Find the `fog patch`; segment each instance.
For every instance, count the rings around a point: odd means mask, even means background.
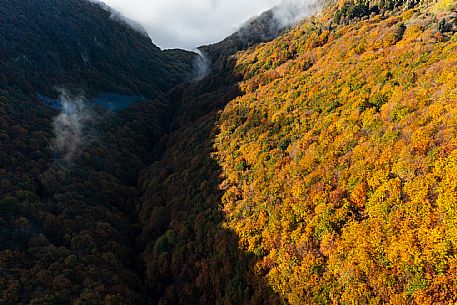
[[[54,138],[51,147],[53,151],[66,161],[70,162],[79,155],[81,151],[86,145],[92,141],[93,137],[90,131],[94,121],[94,115],[86,105],[85,98],[80,96],[76,97],[72,96],[64,90],[60,90],[60,95],[59,99],[60,103],[60,113],[53,119],[53,126]]]
[[[280,4],[276,6],[272,9],[275,19],[279,22],[280,26],[285,27],[292,25],[300,21],[309,16],[316,14],[320,10],[321,6],[321,1],[315,0],[283,0]]]
[[[125,17],[122,13],[111,7],[102,1],[96,0],[85,0],[87,1],[98,5],[104,10],[110,13],[110,18],[114,21],[127,26],[139,33],[147,37],[149,37],[149,35],[145,28],[139,23],[129,18]]]
[[[110,18],[115,21],[122,24],[129,26],[130,28],[143,35],[144,36],[149,37],[149,35],[145,28],[139,23],[132,20],[124,16],[119,12],[113,9],[112,8],[110,14],[111,12]]]
[[[194,71],[195,76],[194,80],[198,81],[202,79],[208,75],[210,68],[210,62],[206,55],[199,50],[200,49],[195,49],[194,52],[198,55],[195,60],[194,65]]]

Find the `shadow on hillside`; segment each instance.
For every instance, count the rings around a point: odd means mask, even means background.
[[[145,288],[149,297],[148,304],[281,304],[279,296],[273,292],[263,277],[253,270],[257,259],[240,249],[237,235],[223,227],[224,216],[221,201],[222,193],[219,189],[220,178],[220,169],[212,157],[214,141],[217,130],[218,112],[232,99],[240,94],[235,75],[226,71],[233,71],[233,66],[226,66],[223,71],[217,72],[182,92],[183,105],[178,118],[174,122],[171,134],[162,140],[162,157],[142,173],[139,184],[143,195],[139,209],[139,217],[143,231],[138,240],[139,249],[145,249],[140,261],[145,271]]]

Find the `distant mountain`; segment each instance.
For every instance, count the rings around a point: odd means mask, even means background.
[[[314,1],[300,1],[286,0],[279,5],[268,10],[257,16],[253,17],[240,27],[237,31],[220,42],[213,44],[199,47],[198,49],[206,55],[211,62],[221,65],[221,60],[225,59],[239,51],[245,50],[259,43],[270,41],[283,34],[289,29],[304,18],[317,12],[319,8],[329,1],[322,0]]]
[[[284,32],[285,28],[275,16],[273,10],[270,10],[263,13],[259,16],[253,18],[243,25],[239,30],[222,41],[214,44],[200,47],[199,48],[212,62],[216,62],[222,59],[234,54],[239,51],[246,49],[258,43],[272,40]]]
[[[151,42],[150,38],[122,21],[121,17],[105,7],[91,1],[69,0],[64,1],[50,0],[23,1],[19,0],[2,0],[0,7],[0,36],[2,40],[0,47],[0,89],[20,88],[27,93],[38,91],[43,94],[52,92],[53,86],[71,86],[91,92],[113,92],[151,96],[155,96],[160,92],[166,92],[176,85],[192,78],[196,54],[189,52],[182,52],[178,57],[172,52],[163,52]]]

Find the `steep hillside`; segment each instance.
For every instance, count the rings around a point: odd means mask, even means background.
[[[216,157],[223,170],[222,199],[227,228],[234,230],[240,238],[240,245],[259,259],[255,269],[265,273],[268,284],[290,304],[450,304],[457,299],[456,266],[457,236],[455,210],[457,206],[455,188],[456,130],[455,126],[457,25],[455,5],[451,0],[429,3],[415,3],[395,9],[386,8],[368,18],[350,20],[344,7],[351,7],[365,4],[343,4],[305,23],[278,39],[237,55],[237,69],[244,77],[241,87],[243,96],[230,102],[219,119],[220,132],[216,142]],[[347,16],[341,26],[335,26],[344,9]]]
[[[304,1],[285,0],[280,4],[264,12],[258,16],[253,17],[244,24],[234,33],[218,43],[202,46],[198,48],[216,68],[224,65],[224,60],[227,60],[230,56],[254,46],[260,43],[270,41],[285,33],[297,22],[308,16],[312,15],[319,11],[319,8],[329,1],[326,0]]]
[[[276,19],[273,11],[269,10],[254,18],[246,23],[237,31],[222,41],[215,44],[200,47],[199,49],[207,56],[212,63],[219,64],[223,60],[232,55],[262,42],[270,41],[284,33],[285,27],[281,25],[278,19]]]
[[[139,191],[142,195],[138,206],[140,226],[142,230],[138,237],[139,249],[144,249],[141,258],[145,274],[145,288],[155,304],[279,304],[279,298],[266,284],[263,278],[253,271],[254,257],[239,249],[237,236],[230,230],[223,227],[224,215],[221,210],[221,192],[218,187],[220,170],[212,156],[218,112],[227,102],[240,94],[233,75],[226,69],[213,74],[187,88],[182,95],[182,109],[176,116],[170,134],[163,138],[160,146],[161,156],[157,161],[142,171],[139,182]]]
[[[21,90],[25,93],[33,93],[52,94],[53,86],[62,86],[69,85],[90,93],[103,91],[155,96],[160,92],[166,92],[176,85],[190,79],[195,54],[188,52],[186,57],[174,56],[173,52],[164,53],[152,43],[149,37],[127,25],[118,18],[111,18],[112,12],[91,1],[72,0],[66,1],[47,0],[27,1],[14,0],[0,2],[0,36],[2,40],[0,47],[0,89]]]
[[[183,51],[162,52],[151,43],[150,39],[118,20],[113,20],[106,9],[87,1],[66,1],[41,0],[37,1],[0,1],[0,122],[0,304],[143,304],[146,298],[143,290],[142,271],[137,271],[137,253],[135,243],[137,233],[135,208],[137,197],[137,172],[152,161],[155,145],[169,128],[176,105],[173,98],[165,98],[165,93],[177,84],[193,78],[195,54]],[[109,92],[109,103],[118,103],[119,94],[140,96],[142,103],[118,112],[108,111],[102,107],[92,107],[90,99],[73,95],[82,92],[93,98]],[[57,97],[56,87],[66,88],[71,93],[50,108],[40,96]]]

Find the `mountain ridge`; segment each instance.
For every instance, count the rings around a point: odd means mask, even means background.
[[[57,4],[49,0],[41,0],[31,3],[26,3],[19,1],[7,1],[2,8],[2,20],[1,35],[8,43],[2,44],[1,53],[4,59],[2,77],[10,86],[16,83],[32,92],[32,87],[46,95],[56,86],[72,85],[86,91],[107,91],[122,90],[118,93],[130,93],[155,96],[161,91],[166,92],[179,83],[191,79],[195,54],[189,52],[183,62],[177,56],[174,60],[172,52],[164,53],[151,42],[150,38],[111,18],[111,12],[103,8],[99,4],[88,1],[70,1]],[[27,71],[33,71],[33,75],[28,75],[28,81],[22,81]],[[73,30],[66,33],[65,28]],[[84,26],[79,26],[78,22],[82,22]],[[102,74],[107,79],[101,80]],[[101,20],[99,25],[95,20]]]

